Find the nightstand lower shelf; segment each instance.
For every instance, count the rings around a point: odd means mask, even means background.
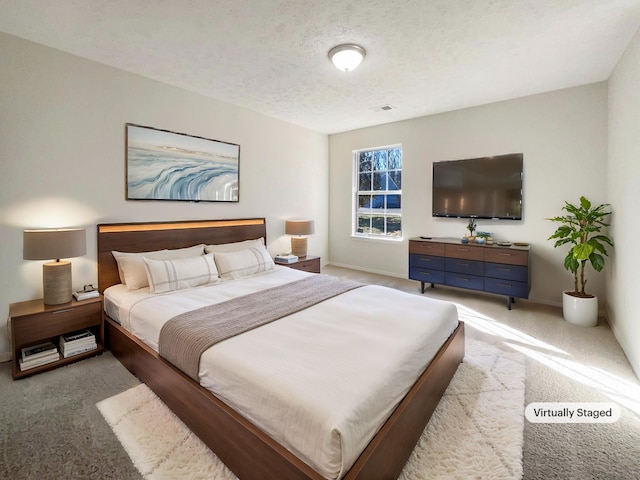
[[[22,371],[19,366],[17,361],[14,361],[13,370],[13,380],[18,379],[43,372],[75,362],[79,361],[83,359],[98,355],[104,352],[104,345],[98,344],[97,349],[81,353],[65,358],[61,356],[60,360],[35,367]]]

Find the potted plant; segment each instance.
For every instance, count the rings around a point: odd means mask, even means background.
[[[466,228],[470,233],[468,237],[469,237],[470,241],[474,241],[475,239],[474,232],[476,229],[476,222],[474,218],[470,218],[466,227]]]
[[[588,264],[596,271],[601,272],[605,265],[605,256],[609,256],[604,244],[613,245],[613,241],[601,231],[610,225],[604,221],[610,213],[607,209],[610,204],[602,204],[595,207],[582,195],[578,206],[565,202],[563,209],[567,215],[554,217],[547,220],[560,223],[556,231],[550,236],[548,240],[556,239],[554,247],[559,247],[567,244],[571,246],[564,261],[564,267],[574,274],[574,290],[563,292],[563,317],[571,323],[584,326],[597,326],[598,302],[596,295],[587,293],[585,289],[587,281],[585,277],[585,269]]]

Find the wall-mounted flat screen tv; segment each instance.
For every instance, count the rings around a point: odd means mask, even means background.
[[[468,159],[433,162],[432,213],[434,217],[478,218],[521,220],[523,211],[522,197],[523,175],[523,153],[515,153],[503,155]]]

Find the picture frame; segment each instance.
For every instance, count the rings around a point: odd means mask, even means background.
[[[126,123],[126,200],[188,201],[193,202],[239,202],[239,177],[240,145],[131,123]]]

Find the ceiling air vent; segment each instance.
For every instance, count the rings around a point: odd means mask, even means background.
[[[371,110],[378,112],[383,111],[388,111],[396,108],[391,105],[387,104],[388,105],[377,106],[379,107],[375,107]]]

